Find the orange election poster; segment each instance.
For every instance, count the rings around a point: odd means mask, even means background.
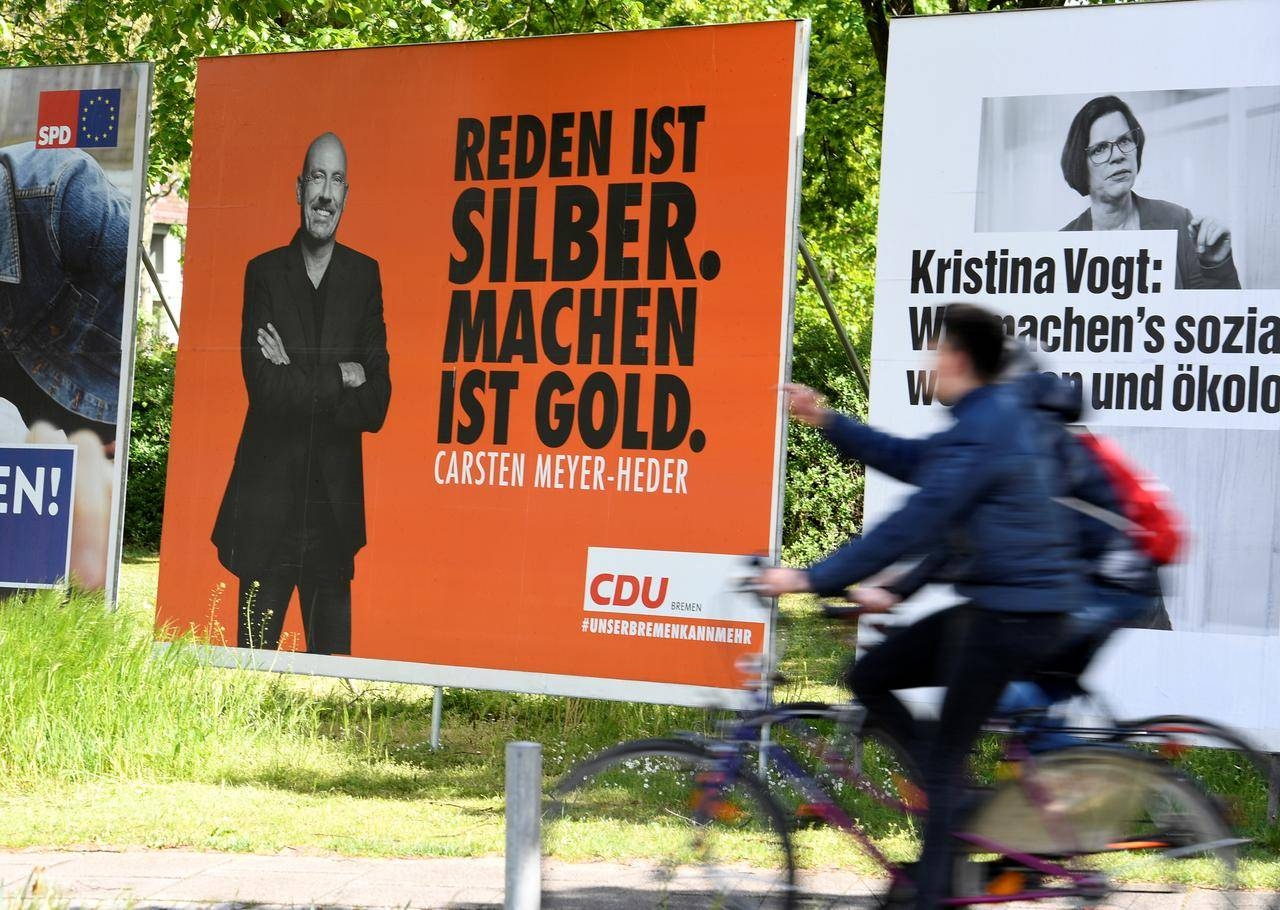
[[[157,617],[167,630],[193,629],[217,646],[215,660],[311,673],[691,704],[742,698],[741,659],[768,646],[768,610],[732,588],[747,555],[777,553],[784,427],[777,388],[788,364],[808,24],[793,21],[622,33],[210,59],[199,62],[186,269]]]

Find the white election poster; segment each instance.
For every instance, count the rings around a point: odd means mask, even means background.
[[[1280,200],[1280,6],[1270,0],[1215,0],[897,19],[892,27],[884,135],[871,402],[872,423],[912,436],[929,432],[947,420],[943,408],[930,402],[929,345],[948,301],[978,302],[1002,314],[1010,331],[1035,345],[1044,368],[1076,377],[1083,387],[1091,428],[1112,438],[1170,488],[1193,536],[1185,560],[1164,573],[1169,630],[1126,630],[1106,650],[1092,676],[1120,714],[1197,713],[1247,729],[1264,745],[1280,749],[1280,631]],[[872,523],[898,502],[904,488],[876,474],[867,486],[867,516]]]

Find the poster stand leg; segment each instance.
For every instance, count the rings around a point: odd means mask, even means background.
[[[1268,764],[1269,765],[1267,811],[1266,816],[1268,824],[1274,824],[1280,814],[1280,754],[1272,753],[1268,755]]]
[[[160,279],[145,246],[139,244],[140,257],[151,280],[152,285],[173,327],[176,336],[180,332],[177,320],[166,299],[160,283]]]
[[[867,375],[859,357],[850,340],[811,251],[804,237],[799,238],[799,249],[807,273],[813,282],[818,294],[824,305],[849,362],[865,395],[869,396],[869,383]]]
[[[430,746],[432,750],[438,750],[440,747],[440,734],[442,710],[442,687],[436,685],[433,689],[432,717],[431,721]]]
[[[771,734],[771,724],[763,724],[760,730],[760,737],[758,747],[758,765],[757,770],[759,779],[768,787],[767,766],[767,749],[770,742]]]

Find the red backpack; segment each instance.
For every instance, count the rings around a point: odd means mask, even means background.
[[[1146,553],[1158,566],[1175,562],[1187,542],[1183,518],[1173,506],[1167,489],[1152,476],[1133,464],[1116,443],[1107,438],[1081,432],[1077,437],[1098,462],[1111,481],[1122,506],[1127,524],[1124,529],[1142,552]]]

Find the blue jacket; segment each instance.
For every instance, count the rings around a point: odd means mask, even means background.
[[[131,205],[124,193],[109,182],[99,164],[82,150],[36,149],[30,142],[0,148],[0,341],[38,387],[62,407],[87,420],[112,425],[116,424],[125,311],[124,291]]]
[[[1012,612],[1068,612],[1076,607],[1080,575],[1072,523],[1053,499],[1058,487],[1055,458],[1044,450],[1038,419],[1015,390],[1005,385],[987,385],[969,393],[951,408],[956,422],[947,430],[923,439],[896,438],[838,414],[824,432],[844,455],[919,488],[898,511],[808,570],[812,588],[820,594],[834,594],[907,556],[926,554],[942,548],[958,534],[970,543],[972,554],[964,577],[956,580],[956,590],[982,608]]]
[[[1101,463],[1066,426],[1080,421],[1083,410],[1083,399],[1079,386],[1056,375],[1032,370],[1016,379],[1012,384],[1027,406],[1035,411],[1040,420],[1043,444],[1053,455],[1059,467],[1060,480],[1059,493],[1064,502],[1073,500],[1117,516],[1124,516],[1125,510],[1116,489]],[[1100,586],[1151,596],[1160,594],[1158,573],[1149,558],[1135,546],[1127,533],[1077,508],[1069,508],[1070,515],[1075,531],[1078,553],[1092,581]]]
[[[1059,502],[1077,501],[1101,512],[1123,515],[1125,510],[1105,469],[1066,426],[1080,420],[1084,405],[1079,387],[1055,375],[1031,369],[1010,383],[1039,420],[1042,447],[1054,455],[1057,465]],[[1061,505],[1075,531],[1077,555],[1094,586],[1150,597],[1160,594],[1158,574],[1150,559],[1137,549],[1126,533],[1082,509]],[[904,600],[926,584],[966,578],[973,549],[958,533],[948,544],[925,557],[909,571],[886,586]],[[1082,605],[1089,606],[1093,597],[1087,597]]]

